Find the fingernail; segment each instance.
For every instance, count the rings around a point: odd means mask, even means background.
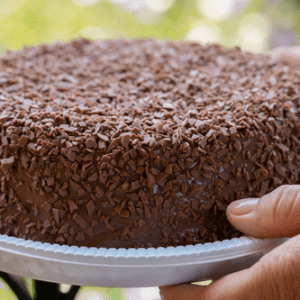
[[[230,204],[228,208],[229,208],[230,212],[235,215],[245,215],[250,213],[254,210],[257,205],[259,198],[247,198],[249,199],[244,199],[235,201]]]

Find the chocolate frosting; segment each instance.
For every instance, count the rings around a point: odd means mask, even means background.
[[[227,222],[225,211],[228,204],[235,200],[248,197],[260,197],[281,185],[299,182],[300,146],[299,95],[300,73],[266,55],[242,52],[240,48],[226,49],[218,45],[205,45],[148,40],[128,40],[97,41],[77,40],[64,44],[42,45],[7,54],[0,59],[0,233],[35,241],[91,247],[131,248],[186,245],[226,239],[242,235]]]

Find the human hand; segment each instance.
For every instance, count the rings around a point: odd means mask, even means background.
[[[259,199],[257,198],[239,200],[232,203],[228,207],[226,212],[228,220],[235,228],[249,236],[268,238],[274,238],[291,237],[291,239],[276,248],[261,258],[258,262],[248,269],[233,273],[214,281],[207,286],[201,286],[190,284],[186,284],[174,286],[160,287],[160,293],[162,300],[228,300],[277,299],[300,299],[300,205],[300,185],[286,185],[278,188]]]

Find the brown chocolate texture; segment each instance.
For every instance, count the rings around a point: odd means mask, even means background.
[[[281,185],[299,182],[300,146],[299,95],[300,73],[267,56],[244,53],[238,48],[228,50],[217,45],[202,46],[198,44],[146,41],[95,41],[78,40],[67,44],[44,45],[6,54],[0,62],[0,233],[35,241],[91,247],[149,247],[187,245],[241,236],[226,220],[225,209],[231,201],[247,197],[260,197]]]

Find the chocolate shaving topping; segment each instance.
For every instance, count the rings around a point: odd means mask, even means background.
[[[177,43],[148,40],[122,40],[100,41],[77,40],[64,44],[43,45],[8,53],[0,58],[1,79],[0,90],[0,233],[37,241],[80,246],[124,248],[173,246],[203,243],[241,236],[226,220],[226,208],[229,203],[240,198],[260,197],[283,184],[299,183],[300,151],[300,122],[299,95],[300,73],[266,55],[246,53],[237,48],[226,49],[218,45],[200,45],[196,43]]]

